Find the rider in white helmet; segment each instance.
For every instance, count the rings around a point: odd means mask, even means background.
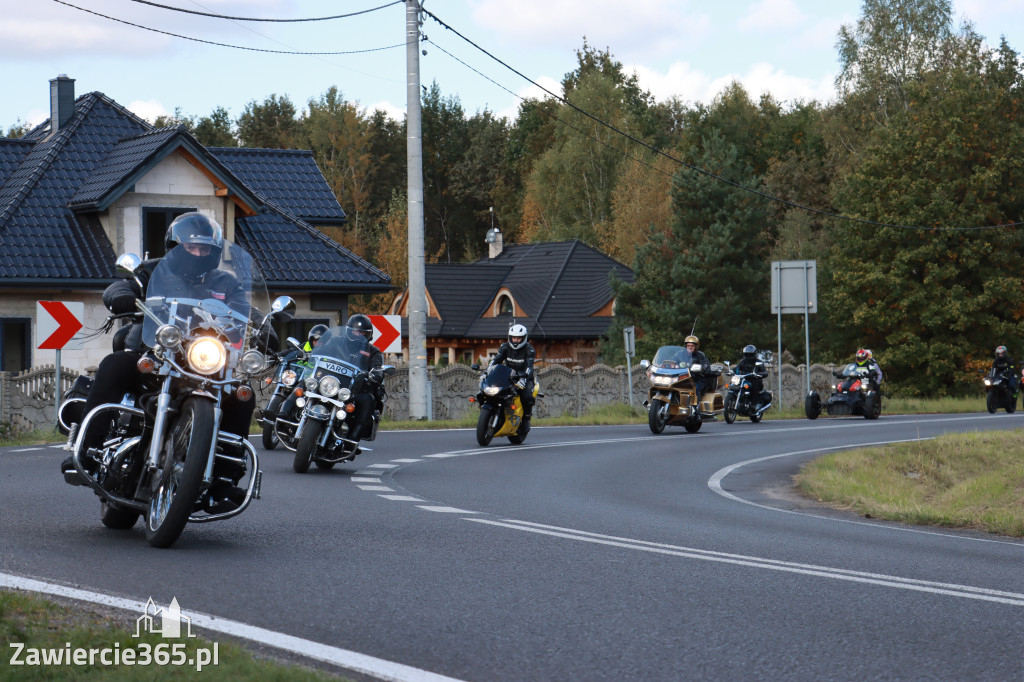
[[[528,333],[526,327],[521,324],[513,324],[508,330],[508,340],[502,344],[496,356],[490,361],[489,366],[503,363],[514,371],[516,378],[516,387],[519,393],[524,409],[524,421],[528,426],[534,404],[533,390],[534,384],[534,370],[535,350],[527,340]]]

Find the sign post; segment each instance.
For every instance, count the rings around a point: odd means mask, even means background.
[[[37,337],[40,341],[37,350],[55,350],[55,415],[59,414],[62,382],[62,370],[61,349],[81,350],[83,341],[72,338],[84,326],[81,321],[84,317],[84,302],[37,301],[36,312]]]
[[[634,326],[624,327],[624,343],[627,366],[627,388],[629,396],[629,402],[631,409],[633,406],[633,388],[631,374],[631,359],[635,354],[635,330]]]
[[[817,311],[816,267],[816,261],[772,261],[771,291],[772,311],[778,315],[778,384],[781,398],[781,373],[782,357],[781,334],[781,314],[786,313],[803,313],[805,322],[806,394],[810,394],[809,316]],[[779,405],[781,409],[781,399]]]

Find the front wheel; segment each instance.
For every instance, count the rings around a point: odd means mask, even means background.
[[[157,485],[151,497],[145,525],[146,538],[150,545],[156,547],[168,547],[175,542],[182,532],[198,497],[210,450],[215,434],[213,404],[205,400],[188,399],[183,404],[179,415],[169,427],[162,449],[161,466],[155,473]]]
[[[864,415],[866,419],[871,420],[878,419],[881,414],[881,396],[877,394],[866,396],[864,406]]]
[[[490,444],[496,431],[500,428],[500,407],[498,412],[494,412],[493,408],[488,407],[481,408],[476,430],[476,438],[479,445],[485,447]],[[498,415],[493,426],[491,423],[492,417]]]
[[[727,424],[732,424],[736,420],[738,412],[737,409],[737,405],[739,398],[737,394],[731,393],[727,393],[725,398],[724,413],[724,419]]]
[[[986,406],[989,413],[995,413],[999,407],[997,397],[996,399],[995,391],[989,390],[986,395]]]
[[[296,448],[295,455],[293,461],[293,470],[297,473],[306,473],[309,468],[324,426],[323,424],[310,420],[304,426]]]
[[[814,420],[820,415],[821,407],[820,398],[816,392],[811,392],[805,399],[805,416],[809,419]]]
[[[651,401],[649,409],[649,427],[652,433],[659,434],[663,432],[666,425],[667,419],[663,417],[662,411],[663,401]]]

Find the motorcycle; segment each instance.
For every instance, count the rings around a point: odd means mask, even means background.
[[[495,437],[507,437],[512,444],[522,444],[529,433],[530,425],[523,422],[523,408],[521,399],[515,385],[515,372],[503,363],[491,366],[481,378],[480,391],[475,397],[470,397],[470,401],[478,404],[480,411],[477,422],[476,437],[479,445],[488,446]],[[539,383],[535,379],[532,392],[534,399],[544,396],[539,389]],[[472,365],[473,369],[479,369],[479,365]]]
[[[263,346],[272,318],[288,319],[296,306],[290,297],[281,297],[268,307],[266,287],[256,263],[242,248],[225,240],[220,269],[234,274],[243,291],[228,302],[222,298],[192,298],[180,292],[180,281],[170,274],[170,258],[161,259],[151,276],[145,301],[136,301],[143,316],[142,340],[149,349],[138,361],[142,391],[125,394],[120,403],[100,404],[82,418],[71,456],[74,468],[65,472],[66,483],[88,486],[101,498],[100,521],[109,528],[128,529],[144,516],[146,540],[154,547],[169,547],[178,539],[188,522],[200,523],[228,519],[241,513],[260,495],[262,476],[255,448],[244,438],[220,430],[223,399],[230,395],[243,402],[254,399],[250,382],[268,369]],[[119,277],[136,277],[141,271],[141,260],[135,254],[125,254],[116,262]],[[84,440],[92,424],[101,419],[110,423],[100,447],[84,449]],[[270,309],[266,318],[258,311]]]
[[[707,378],[710,384],[706,386],[703,394],[698,399],[695,380],[703,371],[701,364],[692,362],[692,354],[683,346],[661,346],[652,361],[642,360],[640,366],[646,369],[651,383],[648,399],[642,404],[648,409],[650,431],[655,434],[661,434],[667,426],[683,426],[688,433],[697,433],[705,421],[717,421],[717,415],[724,411],[724,399],[722,393],[724,387],[723,365],[713,364]]]
[[[996,368],[992,368],[984,380],[986,395],[986,406],[989,413],[995,413],[999,408],[1004,408],[1007,413],[1014,413],[1016,409],[1018,391],[1011,389],[1011,379],[1009,370],[1000,371]]]
[[[764,376],[756,372],[752,372],[744,374],[735,374],[731,377],[728,389],[724,399],[724,418],[726,423],[733,424],[738,415],[749,417],[752,423],[759,423],[764,412],[772,405],[773,393],[767,389],[756,393],[753,389],[753,378]]]
[[[832,386],[832,394],[826,402],[822,403],[817,392],[813,391],[805,398],[805,414],[808,419],[815,419],[824,411],[830,416],[861,415],[870,420],[878,419],[882,411],[881,393],[872,372],[866,367],[850,363],[834,375],[840,380]]]
[[[296,416],[289,414],[280,414],[283,405],[306,368],[296,361],[278,362],[275,376],[263,379],[266,385],[274,384],[274,389],[265,407],[257,409],[254,415],[257,422],[262,427],[262,443],[265,449],[272,450],[279,444],[283,444],[287,449],[294,451],[296,447],[292,434],[297,426]],[[283,429],[278,427],[278,419],[282,420]]]
[[[387,396],[383,383],[384,377],[395,375],[395,368],[389,365],[370,369],[369,364],[370,353],[366,351],[369,341],[365,337],[349,338],[346,326],[331,328],[324,334],[311,352],[302,351],[299,360],[310,365],[301,375],[294,369],[286,370],[283,375],[285,385],[294,387],[295,405],[300,411],[292,432],[286,415],[278,415],[276,426],[283,443],[294,442],[293,471],[306,474],[312,462],[320,469],[330,469],[340,462],[353,460],[361,451],[370,451],[349,437],[355,425],[356,398],[367,387],[375,400],[370,422],[370,433],[361,435],[360,440],[374,441]],[[299,341],[288,337],[287,343],[301,351]]]

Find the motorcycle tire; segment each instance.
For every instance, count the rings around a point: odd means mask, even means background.
[[[100,518],[104,526],[111,529],[124,530],[132,528],[136,523],[141,515],[140,511],[133,509],[126,508],[110,503],[105,498],[101,503]]]
[[[813,392],[805,398],[805,416],[811,420],[817,419],[821,410],[821,403],[817,393]]]
[[[500,413],[497,422],[493,427],[491,426],[492,412],[491,408],[481,408],[476,430],[476,438],[479,445],[485,447],[490,444],[496,431],[500,429],[502,420]]]
[[[309,468],[319,440],[325,425],[310,419],[304,426],[296,448],[295,455],[293,461],[293,470],[297,473],[306,473]]]
[[[986,405],[987,411],[991,414],[996,412],[998,408],[998,402],[996,399],[994,391],[989,390],[986,395]]]
[[[724,411],[723,416],[726,423],[730,424],[734,423],[737,417],[737,405],[739,397],[736,394],[728,393],[725,399]]]
[[[1015,394],[1011,394],[1008,399],[1008,402],[1004,410],[1009,414],[1013,414],[1016,410],[1017,397]]]
[[[161,452],[160,468],[155,473],[159,484],[152,494],[146,516],[145,527],[146,539],[151,546],[165,548],[174,543],[182,533],[199,495],[210,449],[216,431],[212,403],[203,399],[188,399],[183,403],[179,415],[169,426]]]
[[[868,420],[873,420],[878,419],[881,414],[881,403],[880,396],[876,395],[866,396],[864,403],[864,417]]]
[[[262,434],[262,442],[265,449],[272,450],[279,444],[280,440],[276,432],[276,426],[263,427]],[[265,411],[276,415],[284,398],[279,395],[272,398]]]
[[[336,462],[326,462],[318,460],[314,462],[318,469],[325,470],[331,470],[335,466]]]
[[[700,429],[703,422],[700,420],[693,420],[691,421],[687,421],[684,425],[685,430],[689,433],[697,433]]]
[[[750,419],[752,423],[759,423],[763,417],[763,413],[755,412],[757,411],[752,411],[750,415]]]
[[[530,430],[530,427],[521,425],[517,433],[512,435],[508,436],[508,439],[511,443],[516,445],[521,444],[524,442]]]
[[[662,418],[661,411],[662,406],[665,402],[661,401],[651,401],[649,409],[649,427],[652,433],[656,435],[660,434],[664,431],[666,424],[666,420]]]

